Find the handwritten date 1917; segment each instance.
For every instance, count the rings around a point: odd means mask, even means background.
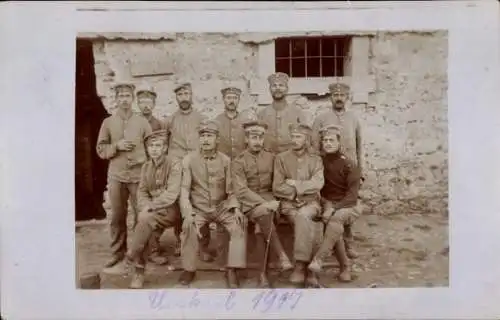
[[[234,290],[220,294],[196,291],[187,296],[179,293],[170,293],[167,291],[154,291],[149,296],[149,307],[155,310],[178,309],[187,309],[203,311],[229,311],[235,309],[252,311],[262,313],[281,311],[289,311],[293,310],[298,306],[303,294],[300,290],[273,289],[269,290],[260,291],[252,296],[242,293],[238,295],[238,291]]]

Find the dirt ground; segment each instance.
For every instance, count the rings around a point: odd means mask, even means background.
[[[448,218],[440,215],[399,214],[388,216],[367,215],[361,217],[354,226],[355,247],[360,256],[354,261],[353,268],[354,281],[346,284],[338,282],[335,278],[337,270],[335,259],[331,257],[330,266],[323,271],[320,279],[323,286],[352,288],[369,287],[439,287],[448,286],[449,274]],[[78,280],[81,274],[100,273],[101,277],[101,288],[127,288],[130,279],[124,276],[108,275],[101,273],[102,265],[109,259],[109,236],[106,223],[76,227],[76,252],[77,266],[76,275]],[[178,287],[177,282],[181,269],[179,258],[171,258],[175,271],[169,271],[167,267],[153,266],[148,265],[145,288],[163,288]],[[225,288],[224,273],[219,270],[223,265],[222,258],[209,265],[200,261],[196,279],[191,285],[192,288]],[[257,272],[256,268],[258,259],[252,251],[251,242],[249,240],[249,269],[247,277],[241,284],[243,288],[255,288]],[[273,270],[270,277],[274,287],[281,288],[292,287],[286,280],[287,274],[279,274]],[[161,241],[167,252],[172,252],[173,234],[172,230],[166,230]],[[290,253],[292,241],[291,230],[285,226],[279,230],[284,234],[286,250]]]

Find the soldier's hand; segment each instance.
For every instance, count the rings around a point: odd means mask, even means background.
[[[279,206],[280,202],[276,200],[271,200],[273,201],[269,201],[266,203],[266,207],[270,210],[273,211],[277,211]]]
[[[236,219],[236,222],[242,227],[244,227],[245,220],[244,222],[245,217],[239,208],[235,208],[234,211],[234,215]]]
[[[286,178],[285,183],[291,186],[295,186],[296,185],[296,181],[291,179],[287,179]]]
[[[132,142],[131,141],[122,139],[123,140],[118,141],[116,145],[117,149],[120,151],[128,151],[132,150],[135,146],[136,145]]]

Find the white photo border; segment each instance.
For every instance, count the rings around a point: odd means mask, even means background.
[[[438,1],[422,3],[346,2],[309,3],[303,2],[280,3],[178,3],[139,2],[125,3],[8,3],[1,8],[2,66],[1,89],[5,111],[0,119],[2,164],[0,198],[2,213],[1,271],[2,313],[6,318],[53,319],[210,318],[230,319],[243,318],[281,319],[332,318],[490,318],[500,313],[500,244],[497,230],[500,225],[498,150],[497,131],[500,121],[496,114],[499,98],[498,2],[494,1]],[[74,120],[75,39],[78,32],[243,32],[347,30],[448,30],[449,42],[448,96],[450,197],[450,288],[374,289],[327,289],[303,291],[301,299],[293,309],[289,300],[277,305],[253,308],[258,290],[198,290],[197,302],[192,302],[195,290],[108,290],[88,291],[75,289],[74,192]],[[158,294],[165,294],[164,299],[173,303],[155,310],[151,303]],[[288,290],[278,289],[266,293],[269,301],[275,293],[279,301]],[[108,8],[115,11],[87,11],[93,8]],[[177,8],[167,12],[161,8]],[[242,10],[251,7],[260,10]]]

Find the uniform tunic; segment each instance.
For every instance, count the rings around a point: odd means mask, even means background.
[[[242,205],[242,211],[246,213],[267,201],[274,200],[274,196],[272,190],[273,168],[275,155],[267,150],[262,150],[258,153],[254,154],[248,150],[244,150],[233,162],[234,188],[239,201]]]
[[[228,232],[230,236],[227,264],[228,268],[246,268],[246,234],[243,229],[238,223],[231,209],[238,208],[240,205],[234,195],[231,174],[230,158],[221,152],[217,152],[210,156],[205,156],[199,151],[195,151],[188,154],[183,160],[183,170],[180,199],[181,212],[184,218],[181,237],[181,253],[184,270],[195,271],[197,262],[199,245],[198,234],[202,227],[211,222],[215,222],[223,226]],[[193,222],[189,223],[187,217],[194,214]]]
[[[103,121],[100,129],[96,148],[98,156],[103,159],[109,160],[108,177],[114,180],[125,183],[138,183],[140,179],[141,167],[146,160],[144,144],[144,137],[151,133],[152,129],[147,120],[143,117],[138,115],[132,114],[128,117],[119,111],[115,114],[110,116]],[[123,139],[129,140],[135,143],[135,148],[130,151],[119,151],[116,146],[117,142]]]
[[[289,130],[289,125],[293,123],[306,123],[306,118],[302,110],[298,107],[292,104],[293,105],[287,105],[282,110],[278,110],[272,105],[267,107],[259,112],[258,115],[259,120],[268,125],[268,129],[264,137],[264,147],[275,154],[288,150],[292,145]]]
[[[244,150],[246,146],[245,139],[245,133],[242,125],[244,121],[241,113],[237,113],[235,117],[231,118],[225,111],[215,118],[219,125],[219,133],[220,141],[218,146],[218,150],[226,155],[232,159],[239,155]]]
[[[323,165],[321,158],[317,155],[306,152],[299,155],[293,149],[279,154],[275,157],[273,184],[273,191],[275,196],[281,200],[282,214],[286,216],[294,226],[294,257],[296,261],[308,262],[312,260],[313,253],[321,241],[321,236],[323,232],[323,227],[321,222],[315,222],[311,219],[320,212],[320,191],[324,184]],[[288,179],[296,180],[296,186],[291,186],[284,182]]]
[[[182,175],[182,169],[180,160],[176,158],[170,157],[163,155],[156,164],[151,158],[146,162],[142,168],[141,177],[138,190],[138,201],[141,214],[132,239],[129,257],[135,263],[137,267],[144,267],[144,251],[148,242],[156,231],[162,231],[166,228],[173,227],[177,224],[180,217],[176,203],[176,201],[179,195]]]
[[[199,111],[192,109],[186,112],[180,109],[179,109],[165,121],[165,127],[170,133],[168,154],[175,157],[182,158],[190,152],[193,151],[198,150],[199,146],[199,142],[198,127],[201,121],[205,118]]]
[[[333,124],[341,127],[341,140],[342,152],[357,165],[359,165],[361,172],[363,163],[361,150],[362,146],[362,142],[361,127],[358,119],[352,111],[346,110],[338,112],[332,109],[321,113],[316,118],[313,124],[313,143],[316,151],[319,151],[320,145],[320,140],[319,131],[321,127],[326,124]]]

